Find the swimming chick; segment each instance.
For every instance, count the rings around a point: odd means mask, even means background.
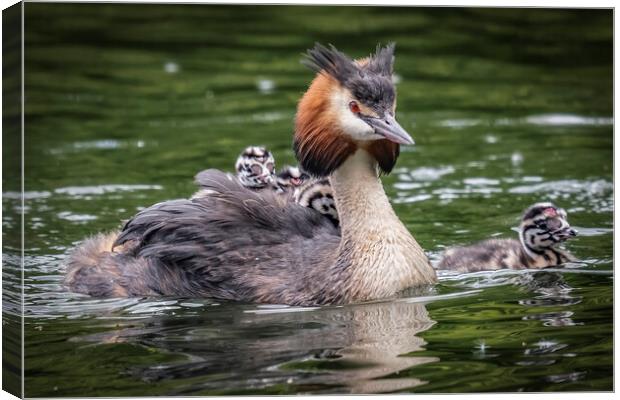
[[[318,44],[307,53],[305,64],[317,73],[298,105],[293,147],[301,168],[315,177],[329,177],[338,210],[340,230],[319,213],[295,203],[270,190],[251,190],[233,176],[216,170],[204,170],[195,177],[198,184],[211,193],[205,197],[162,202],[140,211],[122,227],[121,231],[86,239],[68,258],[65,283],[73,291],[99,297],[158,296],[205,297],[248,302],[299,305],[341,304],[390,297],[403,289],[436,283],[436,275],[423,250],[393,210],[380,180],[380,174],[391,172],[399,155],[401,144],[413,144],[413,140],[395,119],[396,93],[392,79],[395,46],[378,47],[376,53],[368,58],[353,60],[333,47],[328,48]]]
[[[558,246],[568,239],[577,235],[577,231],[570,227],[565,210],[547,202],[534,204],[524,212],[519,229],[519,240],[511,239],[490,239],[470,246],[447,249],[436,268],[446,270],[454,270],[462,272],[472,272],[484,270],[494,270],[507,268],[514,269],[538,269],[560,265],[567,262],[576,261],[575,257],[568,251]]]

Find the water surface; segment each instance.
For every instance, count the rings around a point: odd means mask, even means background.
[[[26,4],[25,286],[26,396],[80,396],[535,391],[612,391],[613,190],[612,171],[612,11],[584,10],[321,7],[267,7]],[[568,210],[570,222],[581,232],[567,247],[582,260],[563,269],[457,275],[441,272],[438,286],[369,304],[307,308],[230,303],[210,299],[146,298],[100,300],[68,292],[60,285],[67,253],[87,235],[116,228],[140,209],[160,201],[192,195],[194,173],[207,167],[231,170],[239,150],[250,144],[268,145],[280,165],[295,163],[290,141],[296,102],[313,76],[299,64],[300,54],[315,42],[332,43],[355,57],[365,56],[380,42],[397,42],[398,119],[416,140],[416,146],[404,148],[394,173],[382,179],[396,211],[434,262],[444,248],[490,237],[515,237],[520,212],[535,201],[553,201]],[[4,174],[4,282],[19,282],[19,199],[18,180]],[[9,330],[17,325],[10,302],[18,293],[5,290],[4,322]],[[19,137],[5,137],[5,154],[10,157]]]

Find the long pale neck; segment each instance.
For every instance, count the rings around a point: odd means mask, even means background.
[[[364,149],[359,149],[354,155],[349,157],[333,174],[330,179],[335,195],[342,235],[338,256],[338,263],[351,267],[352,281],[352,295],[354,300],[362,300],[389,296],[404,288],[435,282],[435,273],[422,249],[396,215],[378,177],[376,161]]]

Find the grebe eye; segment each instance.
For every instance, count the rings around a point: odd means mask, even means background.
[[[262,168],[258,165],[254,164],[256,165],[252,165],[251,168],[252,173],[256,175],[260,175],[262,172]]]
[[[361,112],[359,111],[361,111],[359,106],[357,102],[355,101],[351,101],[349,104],[350,111],[356,114]]]
[[[266,166],[269,171],[269,172],[273,172],[274,168],[274,164],[270,162],[269,164],[268,162]]]

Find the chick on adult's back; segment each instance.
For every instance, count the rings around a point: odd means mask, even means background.
[[[320,177],[330,176],[340,219],[341,231],[320,214],[269,191],[254,191],[244,187],[233,177],[214,170],[203,171],[196,179],[211,195],[201,198],[159,203],[140,212],[125,225],[110,246],[110,237],[89,239],[70,257],[66,281],[73,290],[98,296],[172,295],[177,296],[200,296],[254,302],[306,305],[344,303],[388,297],[405,288],[435,282],[435,273],[422,249],[395,214],[381,184],[378,172],[390,173],[399,154],[399,144],[413,144],[412,139],[395,120],[395,91],[392,81],[393,45],[378,49],[375,55],[355,62],[335,49],[318,45],[308,52],[307,64],[318,74],[299,103],[295,129],[294,150],[303,170]]]
[[[260,146],[247,146],[239,155],[235,163],[236,177],[243,186],[255,190],[278,190],[279,188],[276,182],[275,167],[275,160],[271,152],[264,147]],[[191,196],[192,199],[208,196],[210,195],[210,190],[202,188]]]

